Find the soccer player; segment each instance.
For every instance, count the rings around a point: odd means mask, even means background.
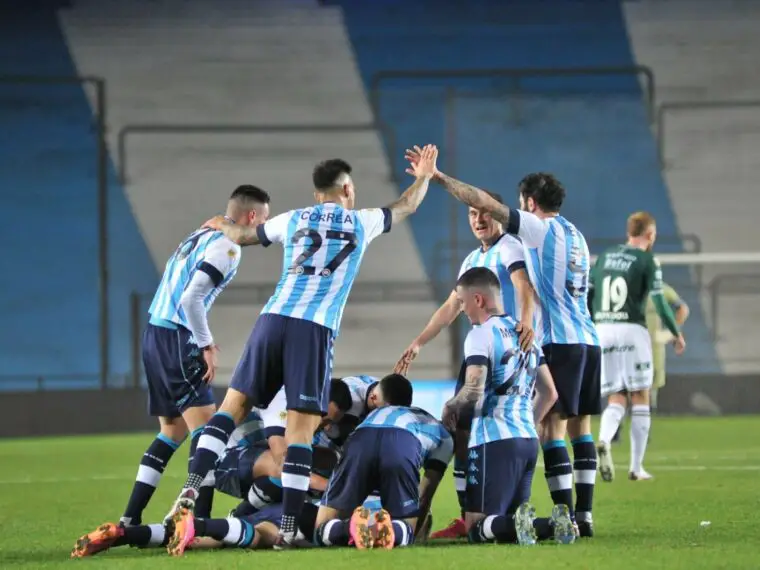
[[[472,267],[487,267],[498,275],[501,283],[502,300],[505,312],[519,321],[521,347],[528,349],[533,343],[535,291],[527,275],[525,250],[519,239],[504,232],[503,225],[492,217],[487,211],[470,208],[468,214],[470,226],[474,236],[480,241],[481,245],[467,256],[461,265],[459,276]],[[462,415],[455,436],[454,483],[460,505],[461,518],[453,520],[447,527],[432,534],[431,539],[467,537],[464,520],[465,504],[465,469],[467,462],[467,449],[471,420],[466,415]],[[423,347],[437,337],[443,329],[451,325],[461,312],[461,306],[454,289],[448,298],[433,315],[427,325],[403,353],[395,368],[396,373],[407,374],[410,365]],[[503,202],[499,194],[489,193],[496,201]],[[461,380],[457,385],[457,391],[461,386]]]
[[[230,548],[263,549],[273,547],[277,541],[282,515],[282,504],[272,504],[249,516],[243,517],[230,517],[223,519],[192,519],[192,537],[185,548],[192,550],[215,548]],[[126,527],[112,523],[105,523],[92,532],[78,539],[71,553],[71,558],[89,557],[114,547],[127,546],[143,548],[160,547],[176,548],[172,541],[177,539],[166,532],[166,527],[162,524],[155,524]],[[315,519],[317,514],[317,505],[306,503],[298,522],[298,536],[313,536]],[[304,540],[298,546],[309,546],[308,541]]]
[[[388,398],[392,405],[372,411],[348,440],[343,457],[330,478],[317,517],[316,543],[323,546],[344,546],[352,544],[359,549],[381,548],[390,549],[412,544],[417,523],[426,519],[434,493],[453,454],[453,440],[444,425],[422,409],[411,407],[412,389],[410,383],[408,389]],[[374,489],[378,489],[382,509],[374,514],[362,504]],[[424,475],[420,484],[420,471],[423,467]]]
[[[685,341],[673,314],[663,295],[661,270],[651,251],[656,238],[656,226],[654,218],[646,212],[636,212],[629,217],[627,225],[628,242],[611,248],[600,255],[591,271],[592,302],[593,312],[603,351],[602,395],[608,397],[609,404],[602,415],[599,437],[599,470],[604,481],[613,481],[614,469],[610,448],[611,441],[625,414],[628,394],[631,399],[631,456],[629,474],[630,480],[647,480],[653,477],[642,468],[651,423],[649,393],[653,381],[652,340],[646,327],[646,303],[650,296],[662,321],[674,338],[674,345],[678,355],[685,349]]]
[[[552,174],[534,173],[524,176],[518,187],[521,210],[510,208],[496,201],[484,191],[436,171],[433,178],[457,199],[472,207],[489,211],[493,217],[504,225],[507,232],[518,236],[530,251],[527,261],[528,272],[538,292],[539,301],[540,342],[558,394],[558,401],[541,428],[545,474],[554,505],[569,505],[582,537],[593,536],[592,505],[597,466],[597,455],[591,432],[591,416],[601,413],[600,377],[601,373],[601,353],[598,337],[587,306],[590,257],[585,237],[574,225],[560,214],[566,190]],[[564,441],[567,433],[571,437],[574,459],[572,464]],[[413,165],[419,158],[419,146],[407,153],[407,158]],[[576,502],[572,510],[573,488],[573,475],[575,480]]]
[[[545,539],[552,533],[558,542],[569,543],[575,541],[575,531],[567,505],[556,505],[550,519],[538,519],[542,525],[534,529],[533,510],[528,504],[539,447],[538,436],[535,427],[549,411],[558,397],[550,378],[536,374],[542,357],[540,346],[534,344],[526,351],[521,348],[516,322],[505,313],[500,297],[500,284],[496,275],[487,268],[471,268],[459,278],[456,290],[462,309],[474,326],[465,339],[464,350],[466,373],[464,386],[444,407],[443,422],[450,427],[456,425],[458,415],[471,406],[475,406],[470,434],[466,487],[467,501],[466,525],[471,542],[501,541],[534,544],[537,536]],[[537,394],[535,404],[532,400],[534,388]]]
[[[279,548],[288,547],[295,536],[296,524],[307,490],[312,461],[311,441],[328,404],[324,391],[331,375],[333,340],[338,333],[343,311],[364,254],[371,241],[416,211],[427,191],[435,166],[438,151],[434,145],[423,148],[414,169],[416,180],[397,201],[385,208],[354,210],[355,194],[350,165],[339,159],[325,161],[315,167],[313,174],[315,205],[281,214],[255,229],[236,226],[219,217],[210,223],[240,245],[281,243],[284,247],[283,272],[274,294],[262,311],[247,342],[222,405],[204,429],[186,483],[170,513],[173,518],[181,505],[192,508],[204,477],[212,468],[235,426],[253,406],[265,408],[279,388],[284,385],[287,402],[286,452],[282,470],[283,496],[283,520]]]
[[[240,260],[240,247],[219,231],[200,229],[185,238],[167,262],[162,279],[149,309],[150,319],[143,336],[142,355],[148,386],[150,415],[158,417],[160,431],[142,457],[133,489],[121,521],[124,526],[140,525],[142,515],[160,481],[167,464],[190,430],[192,434],[190,455],[194,454],[203,427],[215,412],[214,398],[208,385],[215,377],[217,349],[208,325],[207,314],[216,298],[235,276]],[[265,191],[251,185],[242,185],[235,189],[228,202],[225,219],[239,227],[254,228],[268,219],[270,197]],[[199,511],[206,516],[210,514],[213,486],[205,485],[199,504]]]

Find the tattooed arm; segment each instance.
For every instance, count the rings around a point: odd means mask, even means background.
[[[441,184],[447,191],[458,200],[473,208],[490,212],[493,218],[506,226],[509,223],[510,211],[509,207],[496,201],[484,191],[478,188],[460,181],[441,172],[438,172],[434,179]]]

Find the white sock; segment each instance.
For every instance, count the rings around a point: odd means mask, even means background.
[[[165,528],[163,524],[151,524],[147,526],[149,526],[151,533],[148,545],[152,546],[160,546],[163,544],[165,537]]]
[[[602,414],[600,425],[599,438],[598,437],[600,443],[610,444],[625,415],[625,408],[619,404],[613,403],[608,405]]]
[[[646,450],[651,421],[650,408],[646,405],[632,405],[631,418],[630,434],[631,448],[630,471],[634,473],[639,473],[642,469],[642,464]]]

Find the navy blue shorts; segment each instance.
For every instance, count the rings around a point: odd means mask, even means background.
[[[601,347],[582,344],[548,344],[543,347],[543,351],[558,393],[558,399],[552,411],[560,413],[563,417],[568,418],[580,415],[599,415],[601,411]]]
[[[538,454],[539,444],[537,439],[516,438],[490,442],[469,449],[466,477],[466,512],[479,513],[490,515],[502,515],[514,513],[520,505],[530,499],[532,482]]]
[[[175,329],[149,324],[143,334],[142,355],[149,393],[149,413],[153,416],[176,418],[187,408],[205,406],[215,403],[211,388],[201,379],[207,370],[199,347],[192,340],[192,335],[184,327],[175,325]]]
[[[247,497],[249,490],[253,483],[253,467],[260,455],[268,449],[264,446],[240,446],[227,450],[218,463],[214,471],[215,483],[215,489],[227,495],[242,499]]]
[[[383,506],[393,518],[412,518],[417,516],[419,511],[419,498],[418,489],[420,481],[421,450],[420,443],[414,435],[401,428],[386,427],[376,428],[369,427],[359,429],[348,439],[343,456],[332,475],[322,499],[322,504],[348,514],[362,504],[369,495],[376,491]]]
[[[232,376],[230,387],[245,394],[252,399],[252,406],[266,408],[280,388],[284,385],[288,410],[293,410],[325,414],[329,400],[329,382],[332,372],[333,330],[310,321],[273,314],[263,314],[258,319],[244,348],[242,356]]]

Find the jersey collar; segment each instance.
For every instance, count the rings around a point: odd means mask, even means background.
[[[505,235],[507,235],[506,233],[502,233],[491,245],[490,244],[489,251],[495,246],[496,246],[499,241],[504,238]],[[487,252],[483,247],[482,242],[480,248],[481,253],[485,253]]]

